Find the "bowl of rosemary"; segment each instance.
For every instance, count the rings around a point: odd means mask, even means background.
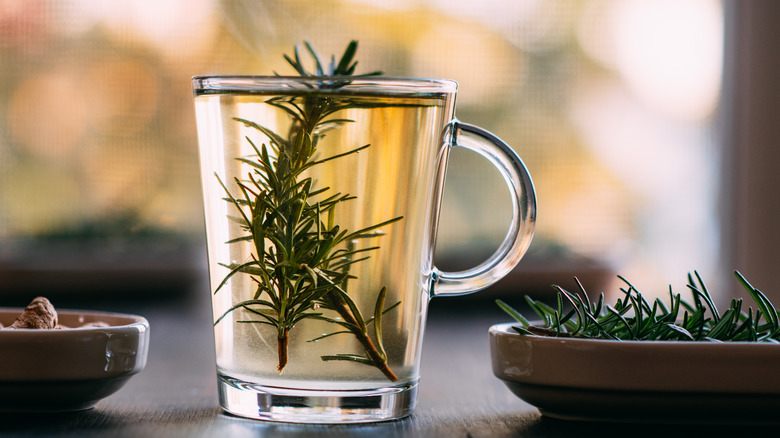
[[[767,297],[736,271],[737,277],[757,306],[744,306],[741,299],[734,299],[724,312],[718,310],[698,273],[688,276],[688,287],[693,297],[691,303],[670,291],[668,304],[659,299],[648,300],[623,277],[622,295],[614,305],[605,304],[603,294],[592,301],[581,287],[575,294],[558,287],[557,302],[551,306],[526,297],[526,303],[537,317],[533,322],[505,302],[498,301],[499,306],[517,321],[513,323],[497,324],[490,328],[490,346],[493,372],[512,392],[547,416],[572,420],[628,422],[709,423],[777,423],[780,409],[780,381],[777,377],[777,368],[780,364],[780,325],[777,312]]]

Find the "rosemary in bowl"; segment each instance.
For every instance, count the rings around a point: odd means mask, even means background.
[[[765,342],[780,343],[780,325],[777,311],[765,294],[750,284],[742,274],[735,270],[736,277],[755,303],[756,307],[748,306],[746,310],[741,298],[732,299],[728,308],[722,312],[718,310],[701,276],[696,271],[688,276],[687,289],[692,293],[692,301],[687,301],[669,287],[669,300],[666,304],[659,298],[648,301],[637,288],[622,276],[617,277],[626,285],[620,288],[622,295],[614,305],[606,304],[602,292],[594,302],[589,298],[581,283],[577,281],[579,292],[570,292],[559,286],[554,286],[558,291],[555,305],[551,306],[526,296],[525,300],[541,321],[532,323],[518,311],[501,300],[497,300],[497,304],[521,325],[512,327],[519,333],[545,336],[586,338],[614,340],[655,341]]]

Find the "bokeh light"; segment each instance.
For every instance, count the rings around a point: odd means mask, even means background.
[[[359,39],[360,71],[383,70],[389,75],[451,78],[459,82],[458,117],[497,133],[517,150],[534,176],[539,203],[536,245],[554,244],[654,286],[682,278],[683,270],[698,269],[704,274],[716,269],[718,146],[711,131],[720,96],[724,12],[719,0],[319,0],[139,0],[128,2],[93,0],[0,0],[0,193],[0,238],[44,240],[66,228],[87,229],[97,223],[120,238],[133,239],[134,228],[158,234],[161,240],[177,238],[201,239],[202,227],[196,134],[189,77],[201,74],[291,74],[281,55],[307,39],[323,54],[339,52],[350,39]],[[480,207],[505,203],[506,189],[490,167],[456,153],[451,164],[441,227],[439,251],[458,253],[502,238],[506,227],[503,207]],[[122,226],[129,217],[136,223],[132,231]],[[479,208],[479,227],[470,219]]]
[[[609,27],[616,45],[615,64],[624,80],[643,102],[651,107],[672,117],[695,121],[704,119],[712,114],[716,107],[720,90],[723,38],[723,23],[720,3],[715,0],[629,0],[616,2],[609,21]]]

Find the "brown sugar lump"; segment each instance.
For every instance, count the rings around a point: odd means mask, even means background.
[[[58,320],[57,313],[53,305],[44,297],[37,297],[32,301],[12,324],[6,328],[15,329],[54,329],[58,324]]]

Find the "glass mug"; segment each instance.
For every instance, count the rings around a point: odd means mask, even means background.
[[[250,418],[303,423],[340,423],[388,420],[409,415],[415,407],[427,303],[433,296],[460,295],[486,288],[507,274],[521,259],[532,239],[536,208],[534,188],[525,166],[512,149],[492,134],[453,118],[457,85],[455,81],[376,77],[317,78],[242,76],[201,76],[192,78],[197,122],[213,310],[220,405],[228,412]],[[513,217],[504,241],[489,259],[477,267],[462,272],[443,272],[432,264],[448,155],[451,147],[463,147],[481,154],[499,170],[512,193]]]

